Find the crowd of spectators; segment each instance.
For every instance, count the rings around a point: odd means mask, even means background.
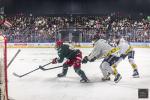
[[[60,33],[64,36],[62,37],[67,39],[69,33],[75,33],[72,31],[78,31],[74,34],[71,35],[76,36],[79,38],[81,36],[80,42],[90,42],[93,35],[97,34],[101,36],[102,37],[112,36],[112,37],[116,35],[121,35],[125,37],[131,42],[150,42],[150,21],[145,18],[142,18],[137,20],[133,19],[130,17],[123,17],[97,16],[61,16],[57,17],[51,16],[34,16],[31,14],[28,16],[21,14],[16,14],[18,15],[7,16],[6,18],[12,25],[12,27],[8,28],[3,28],[4,35],[5,34],[8,38],[8,42],[13,42],[17,43],[19,42],[23,43],[28,42],[34,42],[32,43],[39,42],[54,42],[58,37]],[[63,31],[69,32],[68,33],[63,34],[62,30]],[[72,40],[77,42],[80,40]],[[77,34],[83,34],[81,35],[75,35]]]

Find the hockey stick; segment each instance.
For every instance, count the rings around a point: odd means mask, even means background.
[[[44,71],[54,69],[58,68],[63,67],[62,65],[60,66],[50,68],[46,68],[48,69],[41,67],[43,66],[39,66],[40,69]]]
[[[13,75],[20,78],[29,74],[35,71],[41,69],[39,67],[35,69],[28,72],[24,74],[20,75],[14,72]],[[40,67],[44,67],[52,63],[51,61],[50,63],[48,63]]]
[[[16,57],[20,52],[22,50],[19,49],[11,60],[8,65],[7,68],[9,67]]]

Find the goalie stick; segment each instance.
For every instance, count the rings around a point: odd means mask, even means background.
[[[20,78],[29,74],[35,71],[41,69],[39,67],[35,69],[28,72],[24,74],[20,75],[14,72],[13,75]],[[44,67],[52,63],[51,61],[50,63],[48,63],[40,67]]]

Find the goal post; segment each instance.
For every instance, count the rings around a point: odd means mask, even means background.
[[[7,78],[7,40],[4,36],[0,35],[0,100],[8,100],[8,93]]]

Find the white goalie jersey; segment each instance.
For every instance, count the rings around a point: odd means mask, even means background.
[[[94,58],[100,59],[104,57],[106,56],[104,55],[106,55],[114,48],[110,46],[107,41],[103,39],[100,39],[94,43],[94,47],[91,53],[89,54],[88,59],[90,60]]]

